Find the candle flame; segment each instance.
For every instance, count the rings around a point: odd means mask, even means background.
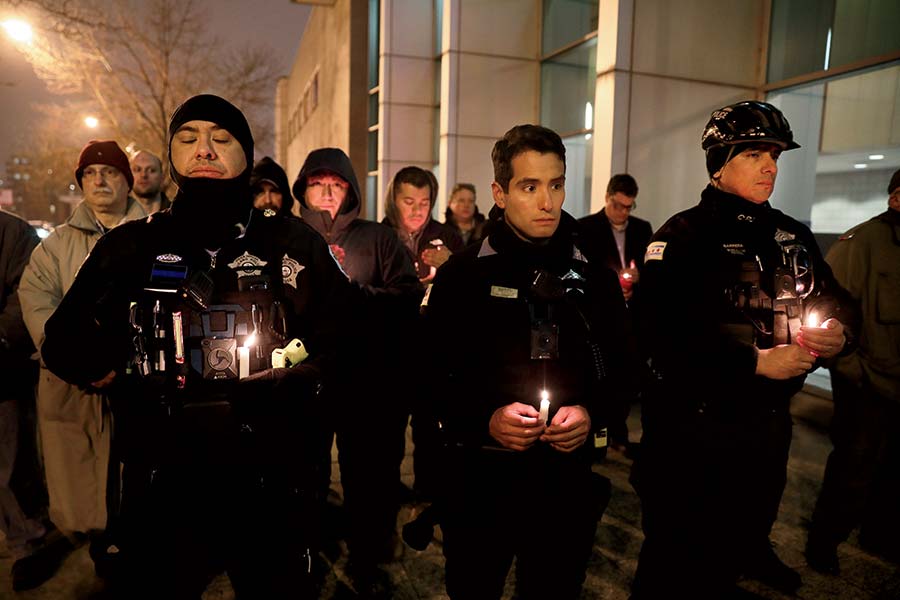
[[[248,348],[256,344],[256,334],[254,333],[250,333],[245,340],[243,347]]]
[[[541,400],[544,401],[549,401],[549,395],[548,391],[545,389],[541,391]]]
[[[821,323],[820,324],[819,318],[816,312],[813,311],[808,314],[806,324],[809,327],[819,327]]]

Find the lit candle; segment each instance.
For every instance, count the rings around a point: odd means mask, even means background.
[[[250,366],[250,358],[249,349],[246,345],[238,349],[239,359],[238,361],[239,365],[239,378],[243,379],[249,376]]]
[[[540,409],[539,414],[539,418],[540,422],[544,423],[549,425],[549,409],[550,407],[549,394],[546,390],[542,390],[541,395]]]
[[[821,323],[817,314],[815,311],[811,311],[807,316],[806,325],[808,327],[820,327]]]

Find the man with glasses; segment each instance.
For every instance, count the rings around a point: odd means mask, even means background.
[[[41,356],[41,370],[37,398],[37,419],[49,497],[49,517],[62,536],[48,536],[48,550],[36,553],[15,565],[13,576],[22,589],[36,586],[51,576],[66,553],[90,537],[96,567],[101,576],[113,557],[107,554],[108,541],[103,534],[108,525],[107,498],[113,496],[107,486],[112,434],[112,418],[108,396],[94,387],[73,385],[47,369],[44,358],[45,324],[70,288],[85,258],[103,235],[126,221],[145,218],[146,214],[141,204],[129,195],[135,181],[127,157],[115,141],[90,141],[83,149],[74,172],[75,180],[83,192],[83,202],[76,206],[66,223],[56,228],[33,252],[21,278],[19,292],[25,324]]]
[[[653,232],[650,222],[631,215],[637,208],[638,185],[630,174],[616,174],[608,182],[605,200],[605,207],[595,214],[579,219],[580,233],[579,238],[589,258],[606,265],[617,272],[625,299],[631,305],[637,300],[640,271],[643,266],[645,251]]]
[[[589,260],[607,266],[618,274],[620,286],[633,320],[639,319],[640,288],[640,272],[644,264],[644,254],[653,232],[650,222],[631,215],[637,208],[638,185],[630,174],[616,174],[608,182],[605,199],[605,207],[595,214],[579,219],[579,242]],[[630,402],[626,402],[610,419],[610,447],[632,458],[638,446],[630,444],[627,425],[627,419],[630,409]]]

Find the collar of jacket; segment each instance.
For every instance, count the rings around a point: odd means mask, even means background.
[[[554,233],[545,244],[537,244],[520,238],[504,220],[500,220],[489,236],[489,244],[497,253],[514,255],[536,267],[546,268],[552,272],[565,272],[569,269],[572,260],[576,225],[575,219],[566,212],[562,212],[559,225]]]
[[[87,204],[82,200],[76,207],[66,223],[75,228],[88,232],[101,234],[105,233],[93,212]],[[126,204],[126,212],[121,222],[129,221],[143,218],[147,216],[142,206],[133,197],[128,196]]]
[[[715,213],[717,218],[728,221],[750,223],[771,219],[774,210],[768,201],[760,204],[754,203],[734,194],[729,193],[708,185],[703,191],[701,195],[700,207]]]
[[[357,204],[349,212],[339,212],[334,220],[328,211],[321,211],[307,207],[304,203],[300,203],[300,211],[302,219],[315,230],[329,243],[333,243],[349,226],[358,216],[359,212],[359,205]]]

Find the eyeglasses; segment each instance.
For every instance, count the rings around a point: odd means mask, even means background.
[[[630,213],[637,209],[637,203],[635,200],[631,205],[627,206],[613,199],[609,199],[612,205],[616,210],[629,212]]]

